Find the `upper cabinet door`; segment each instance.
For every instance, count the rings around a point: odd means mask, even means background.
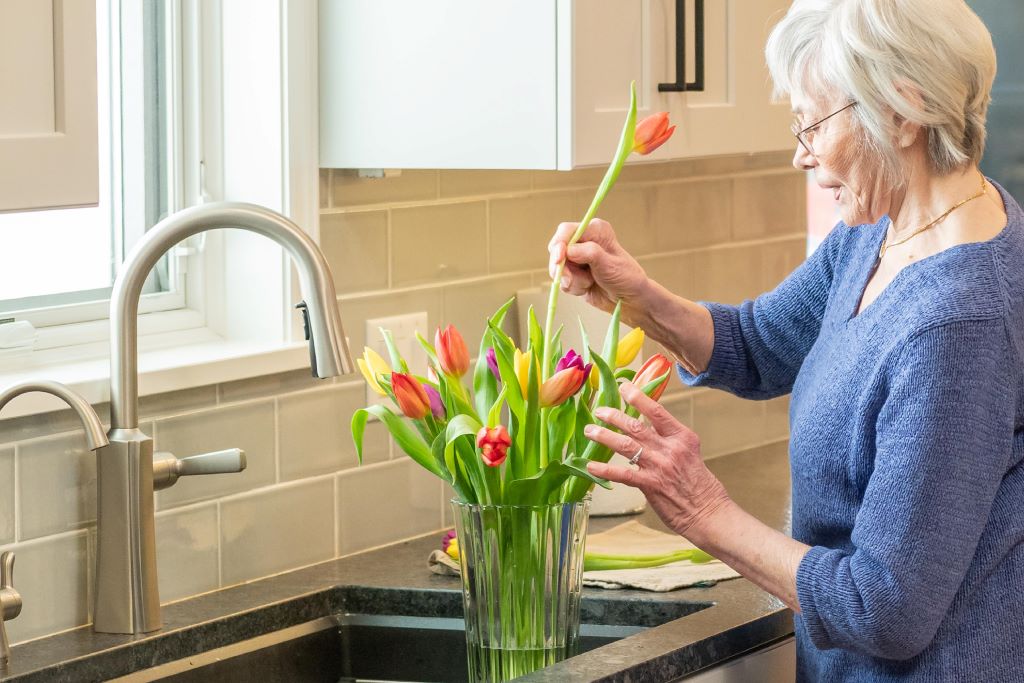
[[[788,0],[524,0],[507,3],[455,0],[420,2],[397,0],[320,0],[320,113],[321,165],[327,167],[564,169],[607,164],[613,156],[627,108],[630,81],[637,81],[638,117],[665,110],[679,127],[671,140],[644,160],[660,160],[791,148],[789,105],[770,102],[771,86],[763,54],[768,32],[788,7]],[[678,81],[704,81],[701,91],[665,92],[658,85]],[[682,32],[677,24],[677,10],[685,13]],[[676,79],[680,55],[685,75]]]
[[[499,3],[476,0],[321,0],[319,10],[320,92],[320,162],[323,167],[392,168],[556,168],[556,14],[553,0],[523,0]]]
[[[96,37],[96,10],[94,0],[4,0],[0,5],[0,119],[0,211],[11,211],[96,204],[98,200],[98,155]]]

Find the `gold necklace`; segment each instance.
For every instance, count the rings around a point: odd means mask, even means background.
[[[979,192],[957,203],[933,220],[917,229],[905,237],[897,241],[890,243],[888,237],[882,243],[879,253],[879,259],[883,258],[886,251],[889,247],[903,244],[924,231],[936,225],[954,211],[967,203],[984,195],[986,190],[985,185],[985,179],[982,174],[981,181],[981,188]]]

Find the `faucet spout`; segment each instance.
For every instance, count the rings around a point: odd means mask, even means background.
[[[157,576],[154,507],[154,441],[138,428],[138,372],[137,315],[140,296],[147,275],[162,255],[179,242],[198,233],[217,228],[240,228],[260,234],[282,245],[296,263],[304,300],[303,321],[310,344],[313,375],[324,378],[354,371],[336,302],[336,292],[327,262],[317,245],[294,223],[267,208],[241,203],[215,203],[187,209],[169,216],[148,231],[128,255],[114,285],[111,298],[111,416],[110,443],[98,457],[98,529],[96,583],[94,595],[94,628],[97,632],[135,634],[153,631],[162,626]],[[168,458],[160,458],[159,488],[173,484],[177,477],[166,476]],[[224,467],[188,472],[174,470],[174,475],[211,473]],[[176,467],[183,461],[171,458]]]
[[[314,364],[313,375],[323,378],[354,372],[354,368],[336,303],[336,292],[330,270],[322,253],[310,237],[290,220],[266,208],[247,203],[219,202],[186,209],[169,216],[149,230],[129,254],[113,288],[110,314],[111,336],[111,428],[132,429],[138,427],[137,311],[142,288],[151,269],[167,250],[192,235],[218,228],[238,228],[258,233],[280,244],[295,262],[306,307],[304,311]]]
[[[65,385],[54,381],[44,380],[17,384],[0,391],[0,411],[12,399],[23,394],[36,391],[51,394],[64,400],[70,407],[76,411],[84,429],[89,449],[94,451],[109,444],[104,427],[95,411],[89,403],[79,395]]]

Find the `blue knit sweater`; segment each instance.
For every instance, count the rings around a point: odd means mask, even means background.
[[[991,241],[959,245],[905,267],[873,303],[854,315],[890,221],[852,228],[840,223],[811,257],[774,290],[737,307],[707,304],[714,321],[714,350],[708,370],[697,377],[679,371],[686,383],[721,388],[744,398],[765,399],[790,393],[793,538],[812,546],[797,570],[797,590],[801,614],[796,616],[799,681],[1024,681],[1024,365],[1024,215],[1017,202],[999,186],[1008,216],[1008,226]]]

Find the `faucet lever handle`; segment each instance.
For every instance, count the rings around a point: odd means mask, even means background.
[[[170,452],[158,452],[153,455],[154,489],[159,490],[173,486],[181,476],[233,473],[244,471],[247,465],[245,453],[242,449],[232,448],[178,459]]]
[[[0,554],[0,670],[7,666],[10,656],[10,647],[6,632],[5,622],[12,620],[19,616],[22,608],[22,597],[13,587],[15,553],[7,551]]]

